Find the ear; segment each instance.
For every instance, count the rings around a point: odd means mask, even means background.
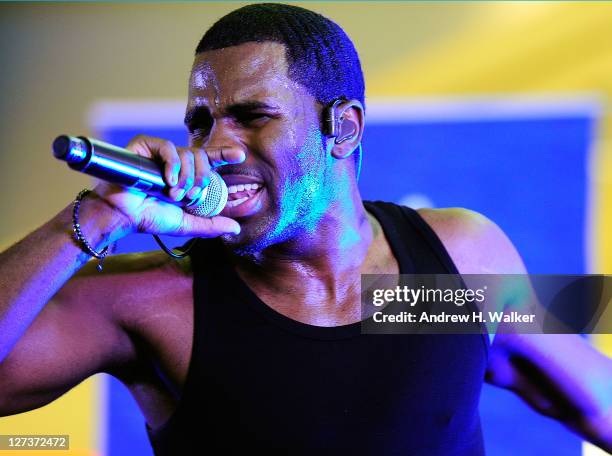
[[[331,153],[334,158],[343,159],[351,156],[361,142],[364,124],[364,111],[361,102],[357,100],[339,101],[338,99],[329,109],[333,110],[329,117],[335,121],[332,131],[332,136],[335,136]]]

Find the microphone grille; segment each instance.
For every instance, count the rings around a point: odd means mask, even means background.
[[[228,196],[228,190],[225,183],[218,173],[212,171],[210,177],[211,179],[209,184],[202,192],[199,198],[185,207],[185,211],[193,215],[204,217],[212,217],[220,213],[226,205]]]

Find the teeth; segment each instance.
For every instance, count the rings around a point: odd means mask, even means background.
[[[235,193],[241,191],[246,191],[259,189],[260,185],[256,183],[251,183],[253,184],[248,184],[232,185],[228,187],[228,193],[230,194]]]
[[[229,200],[226,205],[228,207],[235,207],[241,204],[248,199],[248,197],[244,197],[236,200]]]

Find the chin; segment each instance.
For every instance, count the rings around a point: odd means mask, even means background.
[[[234,254],[240,256],[249,256],[255,254],[257,250],[255,244],[249,242],[245,242],[238,239],[241,235],[224,234],[221,237],[223,244]]]
[[[273,243],[266,234],[272,230],[264,226],[250,226],[246,223],[241,225],[241,233],[237,235],[233,234],[225,234],[221,236],[221,238],[225,246],[233,253],[240,256],[251,256],[260,252]]]

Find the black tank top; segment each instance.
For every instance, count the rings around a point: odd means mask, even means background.
[[[285,455],[363,455],[464,456],[484,455],[478,407],[489,344],[487,335],[362,335],[359,322],[337,327],[320,327],[297,322],[275,311],[260,300],[239,277],[225,258],[219,240],[199,240],[192,255],[194,278],[194,330],[192,355],[183,391],[176,410],[162,427],[154,431],[147,426],[147,432],[156,455],[280,454]],[[422,273],[456,274],[457,270],[439,239],[416,211],[389,203],[365,202],[366,209],[379,220],[403,274]]]

